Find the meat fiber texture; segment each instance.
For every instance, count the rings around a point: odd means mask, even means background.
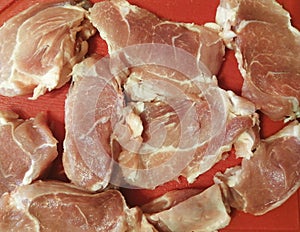
[[[222,194],[219,185],[214,185],[199,194],[199,190],[191,189],[176,190],[160,197],[142,207],[147,212],[146,216],[150,222],[156,226],[161,231],[169,232],[167,231],[179,232],[183,231],[190,232],[202,232],[216,231],[227,226],[230,221],[226,205],[223,203]]]
[[[24,231],[33,232],[48,231],[65,232],[82,231],[86,232],[129,231],[157,231],[154,227],[148,223],[145,217],[138,208],[128,208],[123,197],[119,191],[115,190],[109,190],[100,193],[94,194],[86,192],[70,184],[54,181],[45,182],[39,181],[30,185],[17,187],[13,192],[2,195],[0,202],[0,231]]]
[[[81,61],[88,50],[88,44],[86,40],[96,32],[87,19],[87,11],[80,7],[74,6],[67,4],[57,4],[37,3],[6,21],[0,29],[0,94],[6,96],[15,96],[33,93],[32,99],[35,99],[46,92],[62,86],[69,81],[72,68],[77,62]],[[6,38],[9,34],[9,39]]]
[[[240,210],[256,215],[261,215],[281,205],[294,193],[299,189],[300,185],[300,125],[298,121],[293,121],[279,132],[261,142],[254,154],[250,159],[243,159],[241,166],[227,169],[224,174],[220,173],[216,173],[215,181],[222,184],[225,197],[228,199],[231,206]]]
[[[0,195],[6,192],[12,191],[16,186],[29,184],[34,180],[42,176],[47,169],[51,166],[52,161],[57,157],[57,142],[47,125],[45,117],[43,114],[39,114],[34,118],[26,120],[19,119],[17,114],[10,111],[0,111],[0,136],[1,144],[0,159],[1,161],[0,170],[1,168],[0,177],[1,182],[0,187]]]
[[[223,29],[221,34],[229,48],[234,49],[241,73],[244,79],[242,90],[242,95],[255,103],[256,107],[273,120],[280,120],[284,119],[289,120],[300,116],[300,110],[299,106],[300,98],[300,33],[296,28],[291,25],[289,13],[279,4],[274,0],[259,1],[253,0],[221,0],[216,15],[216,21]]]
[[[224,47],[216,31],[208,28],[191,24],[175,23],[161,20],[151,13],[132,5],[125,1],[105,1],[96,4],[90,9],[92,22],[108,45],[110,56],[99,60],[91,58],[75,66],[73,71],[74,81],[66,100],[66,126],[67,134],[65,142],[64,165],[68,178],[74,183],[91,190],[97,190],[105,187],[110,182],[119,186],[129,185],[133,187],[152,188],[183,175],[191,182],[221,159],[223,152],[230,150],[233,143],[238,142],[240,147],[245,147],[246,136],[257,137],[254,128],[258,122],[253,104],[229,91],[224,91],[218,87],[216,79],[212,74],[216,74],[220,68],[224,53]],[[248,146],[249,154],[254,147]],[[88,103],[83,96],[89,96]],[[238,139],[245,134],[243,141]],[[118,34],[113,28],[118,28]]]

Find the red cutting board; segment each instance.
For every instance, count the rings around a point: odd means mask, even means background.
[[[300,231],[300,190],[280,207],[262,216],[252,216],[241,212],[233,211],[231,224],[221,231],[286,231],[293,232]],[[69,83],[66,86],[45,95],[34,101],[28,100],[28,96],[17,97],[11,98],[0,96],[0,109],[9,109],[14,111],[19,114],[22,118],[27,118],[35,116],[40,111],[46,112],[48,116],[49,125],[55,136],[59,141],[59,153],[61,154],[63,149],[62,144],[64,137],[64,103],[69,86]],[[185,22],[193,22],[199,24],[203,24],[207,22],[213,22],[216,10],[220,0],[166,0],[162,1],[154,0],[130,0],[130,2],[153,12],[159,16],[171,20]],[[217,164],[210,171],[199,177],[193,185],[189,186],[184,178],[180,178],[178,182],[173,181],[152,191],[146,190],[122,190],[122,191],[130,205],[137,205],[142,204],[157,196],[172,189],[191,187],[205,188],[212,184],[212,177],[219,170],[223,171],[228,167],[240,163],[239,159],[236,160],[232,151],[228,159]],[[220,86],[225,89],[230,89],[239,95],[241,90],[242,81],[233,52],[227,50],[225,61],[218,77]],[[9,18],[34,3],[43,0],[24,0],[20,1],[14,0],[0,0],[0,26]],[[293,25],[300,30],[300,5],[299,0],[278,0],[291,14]],[[276,132],[283,126],[283,122],[273,122],[261,114],[262,137],[266,137]],[[90,40],[91,45],[90,52],[96,52],[103,56],[107,55],[107,48],[105,42],[100,39],[98,35]],[[61,156],[57,159],[52,172],[50,178],[54,179],[67,180],[63,174],[60,160]],[[47,0],[47,2],[57,2],[62,0]]]

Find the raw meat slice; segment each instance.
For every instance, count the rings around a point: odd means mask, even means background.
[[[141,211],[137,208],[128,209],[124,199],[120,192],[116,190],[108,190],[104,192],[93,194],[84,191],[70,184],[52,181],[46,182],[39,181],[29,185],[19,187],[9,194],[4,194],[0,200],[0,231],[58,231],[92,231],[104,232],[111,231],[157,231],[147,221]]]
[[[222,158],[222,153],[231,149],[232,144],[236,142],[243,133],[248,133],[257,122],[257,117],[253,104],[229,91],[225,91],[209,82],[205,91],[201,92],[198,86],[188,79],[179,81],[184,75],[179,76],[178,71],[171,71],[176,75],[155,76],[159,71],[169,71],[171,69],[148,65],[147,70],[141,67],[139,76],[139,68],[132,68],[128,78],[117,78],[111,73],[118,73],[115,68],[115,61],[113,57],[96,60],[91,58],[74,67],[74,82],[67,97],[66,106],[66,128],[67,134],[64,144],[65,150],[63,160],[66,173],[70,180],[75,184],[94,191],[104,188],[109,182],[119,186],[131,185],[131,187],[153,188],[168,181],[175,179],[180,175],[187,177],[189,182],[193,182],[200,174],[206,171]],[[180,84],[190,86],[183,92]],[[89,96],[88,101],[82,96]],[[178,56],[181,52],[175,51]]]
[[[276,134],[262,141],[251,159],[243,159],[241,166],[227,169],[224,174],[217,173],[215,179],[216,183],[222,183],[222,187],[227,198],[231,206],[240,210],[256,215],[261,215],[279,206],[289,198],[300,186],[300,124],[295,120]]]
[[[0,111],[0,138],[1,142],[0,161],[0,170],[1,168],[0,177],[1,181],[0,188],[0,196],[5,192],[12,191],[16,186],[29,184],[43,174],[51,164],[53,160],[57,157],[57,142],[47,125],[46,120],[43,114],[39,114],[34,118],[27,120],[18,119],[18,115],[10,111]]]
[[[217,23],[223,27],[222,34],[227,45],[235,50],[236,57],[239,64],[239,68],[244,79],[242,90],[242,95],[255,103],[258,108],[264,113],[274,120],[280,120],[285,118],[292,119],[300,116],[300,110],[299,106],[300,96],[300,32],[290,24],[290,14],[282,8],[275,0],[260,1],[252,0],[221,0],[217,11],[216,18]]]
[[[114,115],[117,107],[122,107],[123,103],[123,96],[117,84],[112,77],[107,76],[108,72],[102,69],[98,70],[94,64],[98,59],[91,57],[86,59],[81,63],[75,66],[73,70],[73,84],[70,89],[65,104],[65,119],[66,135],[64,143],[63,165],[67,176],[76,185],[81,186],[92,191],[103,189],[108,185],[112,171],[113,159],[111,152],[110,136],[114,125]]]
[[[199,58],[205,54],[191,53],[183,49],[185,43],[191,43],[188,35],[186,41],[184,35],[177,47],[172,44],[161,44],[164,40],[153,42],[151,37],[141,41],[133,40],[139,36],[134,33],[139,30],[130,30],[131,34],[126,43],[118,41],[119,35],[112,34],[108,41],[111,53],[106,65],[101,65],[102,61],[96,62],[89,72],[74,70],[74,75],[82,76],[75,83],[68,97],[66,105],[67,117],[66,125],[67,132],[64,161],[68,177],[75,183],[92,190],[97,190],[106,186],[109,181],[118,186],[129,185],[133,187],[152,188],[183,175],[191,182],[214,165],[218,161],[222,158],[222,153],[231,149],[233,143],[237,141],[240,135],[249,131],[257,122],[254,105],[231,92],[227,92],[219,88],[215,79]],[[148,18],[160,24],[164,24],[155,16],[147,11],[131,6],[125,1],[105,1],[94,5],[91,11],[91,18],[102,34],[111,28],[109,24],[103,24],[100,28],[101,19],[110,21],[115,26],[122,24],[122,20],[114,21],[110,13],[121,14],[127,11],[126,15],[134,25],[141,16],[146,23]],[[205,53],[212,54],[218,62],[223,49],[215,32],[209,32],[214,34],[214,38],[207,44],[214,45],[206,47]],[[175,25],[182,29],[176,32],[180,35],[185,32],[192,37],[196,37],[197,44],[196,49],[203,47],[201,35],[189,30],[184,25]],[[111,86],[110,81],[116,82],[106,93],[104,86]],[[105,119],[101,116],[106,108],[110,109],[107,113]],[[78,180],[81,170],[84,174],[84,179]],[[83,96],[90,95],[88,104]],[[98,104],[100,108],[93,108],[100,100],[102,105]],[[102,144],[97,145],[99,136]],[[80,69],[84,71],[84,61]],[[103,153],[103,143],[107,149]],[[122,47],[134,44],[136,46]],[[106,5],[110,10],[105,11]],[[159,38],[158,30],[155,35]],[[165,32],[162,36],[168,36]],[[104,96],[112,96],[110,99]],[[118,13],[118,9],[123,11]]]
[[[223,43],[215,30],[204,26],[200,26],[190,23],[178,23],[160,19],[157,16],[146,10],[130,4],[124,0],[113,0],[111,1],[105,1],[97,3],[90,9],[91,17],[91,21],[98,30],[101,36],[108,44],[109,53],[111,54],[117,50],[128,46],[147,43],[158,44],[166,44],[180,48],[185,50],[193,55],[207,67],[212,74],[216,75],[221,66],[225,52]]]
[[[166,74],[168,70],[162,67],[148,66],[146,68],[134,68],[124,85],[127,104],[123,111],[119,113],[119,119],[115,126],[112,138],[121,145],[121,154],[114,154],[118,161],[120,169],[125,180],[132,187],[153,188],[168,181],[175,179],[180,175],[184,175],[191,184],[197,177],[208,170],[222,158],[223,152],[229,151],[235,142],[242,143],[239,138],[245,133],[249,133],[258,122],[253,104],[229,91],[225,91],[216,86],[206,85],[207,89],[202,91],[197,88],[198,86],[187,80],[177,81],[182,77],[174,69],[172,74]],[[253,147],[249,147],[249,152],[256,146],[253,142]],[[252,133],[256,139],[258,133]],[[189,88],[182,87],[187,84]]]
[[[230,221],[230,217],[228,214],[227,209],[223,202],[220,187],[217,185],[213,185],[201,193],[191,197],[175,205],[168,209],[155,213],[146,215],[147,219],[153,224],[161,231],[170,232],[168,231],[176,232],[187,231],[185,232],[215,231],[222,228],[226,227]]]
[[[201,193],[202,191],[201,189],[191,188],[184,188],[186,189],[174,190],[170,191],[159,197],[141,206],[142,211],[147,214],[151,214],[158,213],[162,211],[167,210],[191,197]]]
[[[32,99],[35,99],[49,90],[59,88],[67,82],[70,78],[70,73],[74,64],[82,60],[88,49],[88,44],[86,40],[94,34],[95,30],[87,18],[88,12],[81,7],[73,6],[66,4],[56,4],[38,3],[11,18],[0,28],[0,51],[2,55],[0,58],[0,95],[13,96],[33,93]],[[7,35],[10,35],[10,40],[7,39]]]

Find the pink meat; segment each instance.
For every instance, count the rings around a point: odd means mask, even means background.
[[[119,115],[119,119],[114,129],[112,139],[118,142],[122,148],[120,154],[116,155],[120,169],[127,183],[137,187],[152,188],[183,175],[191,183],[201,174],[208,170],[222,158],[223,152],[229,151],[234,143],[238,142],[241,135],[250,132],[257,122],[254,106],[248,101],[237,96],[233,93],[222,90],[216,86],[207,86],[206,91],[201,92],[196,85],[183,79],[184,77],[173,70],[173,74],[166,75],[170,69],[154,66],[147,66],[147,69],[141,68],[131,69],[131,73],[124,86],[127,101],[127,105]],[[252,137],[258,137],[254,132]],[[250,153],[254,146],[249,148]],[[185,88],[187,82],[189,87]]]
[[[111,48],[110,56],[97,61],[88,60],[75,67],[73,73],[75,78],[66,103],[66,125],[67,133],[65,144],[64,165],[68,176],[73,183],[92,190],[104,188],[109,182],[119,186],[130,185],[130,187],[154,188],[181,175],[185,176],[192,183],[198,176],[209,169],[222,158],[223,152],[229,151],[244,133],[251,134],[252,128],[258,122],[253,104],[229,91],[224,91],[218,87],[216,79],[209,73],[218,71],[206,67],[200,62],[208,62],[197,58],[212,55],[217,62],[223,50],[216,32],[210,31],[213,36],[208,44],[201,34],[195,33],[195,28],[188,30],[186,25],[176,24],[177,32],[168,31],[168,34],[158,31],[148,36],[143,40],[137,41],[139,30],[148,28],[151,32],[153,20],[160,25],[166,24],[149,12],[128,4],[124,1],[105,1],[94,5],[91,11],[91,19]],[[129,20],[128,25],[133,24],[138,28],[130,31],[130,36],[126,39],[126,43],[121,42],[124,37],[109,30],[114,27],[122,28],[125,18]],[[191,43],[190,37],[197,41],[196,52],[189,53],[184,45]],[[152,38],[169,37],[181,38],[179,44],[169,44],[167,38],[157,41]],[[120,14],[126,14],[124,20],[117,20]],[[124,48],[123,46],[143,43]],[[138,22],[148,23],[141,26]],[[200,48],[207,48],[204,53]],[[169,21],[166,25],[174,25]],[[182,38],[182,33],[188,33]],[[239,146],[244,147],[241,141]]]
[[[48,182],[43,182],[39,181],[27,186],[21,186],[11,193],[3,195],[0,200],[0,230],[3,231],[58,231],[86,231],[90,232],[125,231],[156,231],[147,221],[140,210],[136,208],[129,209],[126,205],[125,201],[121,193],[115,190],[108,190],[102,193],[92,194],[84,191],[70,184],[52,181]]]
[[[250,0],[221,0],[220,4],[217,11],[216,20],[223,28],[223,36],[229,47],[234,49],[239,64],[239,68],[244,79],[244,83],[242,89],[242,95],[256,104],[257,108],[274,120],[280,120],[289,117],[299,117],[300,113],[299,103],[300,99],[300,32],[290,24],[290,14],[282,8],[275,0],[262,1]]]
[[[88,58],[74,67],[73,76],[74,83],[71,87],[65,105],[65,118],[66,136],[64,142],[64,146],[63,163],[66,174],[71,181],[75,184],[94,191],[105,188],[108,184],[111,176],[113,162],[112,155],[112,151],[110,139],[114,122],[114,115],[117,107],[122,107],[123,103],[123,96],[117,84],[112,77],[106,76],[107,70],[96,70],[94,65],[97,60],[93,58]],[[89,95],[87,99],[82,97]]]
[[[12,191],[16,186],[29,184],[43,174],[51,164],[53,160],[57,157],[57,142],[47,125],[44,115],[40,114],[34,118],[27,120],[18,119],[18,115],[12,112],[0,111],[0,138],[1,142],[0,161],[0,170],[1,168],[0,177],[1,181],[0,186],[0,196],[5,192]]]
[[[155,225],[160,231],[165,232],[173,231],[171,232],[179,232],[184,231],[188,232],[207,231],[216,231],[227,226],[230,221],[230,217],[228,214],[225,204],[223,203],[221,191],[219,185],[213,185],[207,189],[203,192],[189,197],[166,209],[163,208],[158,212],[147,214],[146,215],[149,221]],[[173,194],[168,196],[163,196],[154,202],[155,205],[160,201],[164,202],[168,197],[177,197]],[[182,192],[187,191],[187,195],[190,195],[190,190],[179,190]],[[151,202],[147,204],[150,208],[152,203]],[[175,199],[167,199],[170,201],[175,201]]]
[[[130,4],[124,0],[114,0],[112,1],[105,1],[97,3],[90,9],[91,17],[91,21],[98,30],[102,38],[107,42],[110,54],[119,49],[132,45],[148,43],[157,44],[166,44],[180,48],[185,50],[193,55],[207,67],[212,74],[216,75],[221,66],[225,52],[223,43],[215,30],[206,27],[193,24],[172,22],[158,18],[157,16],[146,10]]]
[[[236,167],[226,170],[224,174],[218,173],[216,176],[216,182],[221,183],[226,196],[231,206],[240,210],[256,215],[261,215],[279,206],[287,200],[300,186],[300,126],[298,122],[294,121],[276,134],[262,141],[251,159],[243,159],[241,166]]]
[[[13,96],[33,93],[33,100],[43,94],[48,90],[58,88],[65,84],[70,78],[70,75],[73,65],[82,60],[88,49],[87,39],[96,32],[87,19],[87,11],[80,7],[73,6],[66,4],[58,4],[56,5],[44,3],[36,4],[13,17],[6,22],[0,29],[0,50],[2,55],[0,58],[1,67],[0,65],[0,95]],[[9,33],[10,39],[6,39]]]

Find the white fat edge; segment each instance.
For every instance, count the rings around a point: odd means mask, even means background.
[[[229,188],[233,188],[240,183],[242,176],[242,170],[241,166],[237,166],[239,167],[230,168],[225,171],[224,175],[226,178],[226,183],[225,183]],[[224,181],[218,180],[222,183]]]
[[[69,3],[65,3],[57,5],[54,7],[60,7],[68,9],[75,10],[82,12],[82,13],[87,14],[87,10],[82,7],[76,5],[72,5]],[[47,8],[46,10],[48,10]]]
[[[39,162],[36,161],[40,161],[44,156],[44,154],[43,153],[38,155],[37,159],[33,159],[32,154],[35,154],[37,150],[49,147],[51,148],[55,148],[56,147],[56,143],[52,144],[53,143],[46,143],[48,144],[43,144],[35,149],[32,153],[27,152],[21,145],[22,149],[22,151],[26,152],[30,157],[31,159],[31,163],[30,167],[25,174],[23,178],[22,183],[24,185],[30,184],[30,183],[41,175],[43,170],[41,170],[39,165],[35,165]],[[43,160],[43,163],[49,163],[53,161],[56,157],[56,156],[49,160],[49,156],[47,159]]]
[[[235,26],[236,16],[239,6],[233,8],[232,9],[229,3],[225,3],[225,7],[219,5],[216,12],[216,16],[215,18],[218,25],[224,29],[222,30],[221,30],[219,34],[223,39],[225,43],[225,44],[229,49],[233,49],[233,47],[231,43],[234,37],[235,38],[236,37],[236,33],[232,30],[232,26]]]
[[[158,96],[155,90],[153,90],[149,84],[138,83],[141,81],[141,80],[139,75],[133,75],[135,76],[130,75],[132,76],[127,80],[125,85],[124,86],[125,91],[127,92],[132,99],[132,100],[136,100],[138,101],[142,99],[145,102],[155,100]]]
[[[108,185],[108,181],[103,181],[105,180],[94,183],[90,188],[89,187],[90,191],[94,192],[105,189],[105,187]]]
[[[290,124],[286,126],[282,129],[280,131],[264,140],[265,141],[267,142],[271,142],[276,139],[282,137],[295,137],[299,139],[300,137],[300,125],[298,121],[297,120],[290,123]]]
[[[239,115],[243,116],[250,115],[254,114],[256,110],[255,105],[251,102],[237,95],[232,91],[228,90],[227,93],[232,106],[231,109],[231,110],[235,115]],[[249,107],[244,107],[244,105],[248,106]]]
[[[241,158],[250,159],[253,155],[253,154],[252,150],[255,143],[255,140],[247,130],[240,135],[234,143],[236,157]]]
[[[15,113],[12,111],[7,112],[5,111],[1,111],[0,109],[0,125],[12,125],[10,126],[14,127],[14,123],[11,121],[17,121],[21,122],[25,120],[19,119],[19,115]]]
[[[288,117],[284,119],[284,123],[286,123],[293,120],[297,118],[300,118],[300,107],[298,99],[295,97],[286,97],[292,105],[293,110],[293,114],[288,116]]]
[[[136,138],[141,136],[144,129],[142,123],[141,119],[138,115],[133,112],[130,112],[126,117],[125,119],[126,123],[129,127],[132,133],[133,138]]]
[[[204,155],[200,161],[196,172],[192,169],[194,168],[189,168],[189,166],[185,169],[187,172],[187,179],[188,183],[192,183],[196,180],[198,176],[206,172],[207,171],[215,164],[223,158],[224,153],[230,151],[232,147],[232,143],[225,145],[219,147],[219,148],[215,153],[215,154]]]
[[[14,83],[8,80],[9,81],[5,80],[7,81],[2,81],[0,84],[0,94],[4,96],[13,97],[19,95],[23,94],[22,93],[22,92],[18,86]]]
[[[242,53],[238,47],[236,47],[235,50],[235,56],[238,62],[238,67],[240,71],[243,78],[245,79],[246,76],[247,78],[247,72],[243,67],[244,62],[243,61],[243,57]]]
[[[47,90],[50,91],[56,88],[60,80],[60,69],[58,66],[54,66],[53,68],[44,75],[39,77],[37,75],[36,81],[39,83],[33,92],[33,96],[29,99],[35,100],[36,99],[40,96],[44,94]]]

